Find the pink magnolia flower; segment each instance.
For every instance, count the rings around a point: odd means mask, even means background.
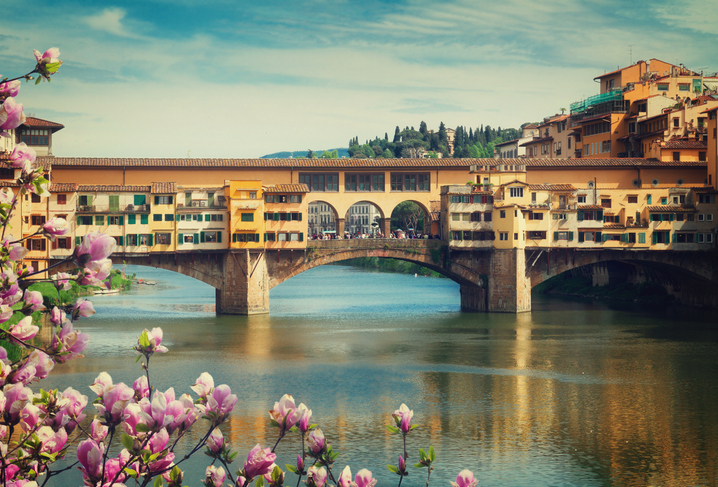
[[[312,452],[317,455],[321,453],[326,447],[326,442],[325,437],[321,429],[317,428],[310,433],[308,437],[307,441]]]
[[[352,481],[351,470],[349,466],[347,465],[340,475],[337,481],[337,487],[356,487],[356,484]]]
[[[226,474],[223,468],[221,467],[208,466],[206,470],[205,480],[202,482],[208,487],[221,487],[225,480]]]
[[[96,443],[93,439],[88,439],[81,442],[77,448],[77,457],[82,467],[83,478],[85,479],[86,485],[95,485],[96,481],[101,477],[102,471],[102,461],[104,450],[104,443]]]
[[[54,367],[55,363],[49,355],[39,350],[33,350],[29,356],[26,363],[31,364],[35,367],[35,377],[37,380],[46,378]]]
[[[73,255],[76,262],[84,267],[90,262],[94,262],[106,259],[115,251],[116,246],[116,242],[114,238],[108,235],[100,233],[95,231],[85,235],[80,245],[76,247]]]
[[[212,377],[208,372],[203,372],[197,380],[195,384],[190,388],[196,393],[197,393],[200,399],[206,399],[211,392],[213,391],[214,387],[214,382]]]
[[[67,291],[72,287],[70,283],[71,280],[74,280],[74,276],[70,274],[62,272],[59,272],[50,277],[54,282],[55,280],[55,285],[59,290],[63,290]]]
[[[406,473],[406,462],[404,457],[402,456],[404,455],[399,455],[398,462],[398,468],[399,472],[404,473]]]
[[[315,465],[309,468],[307,485],[310,487],[322,487],[326,484],[327,478],[327,474],[326,469],[322,467],[318,469]]]
[[[119,424],[123,418],[123,412],[134,395],[134,391],[123,383],[119,383],[105,390],[101,403],[94,404],[96,408],[107,424]]]
[[[42,294],[38,291],[31,291],[28,289],[26,289],[23,299],[25,302],[25,308],[30,308],[33,312],[40,311],[45,309],[43,302],[43,298]]]
[[[103,441],[106,437],[108,433],[109,428],[101,423],[99,419],[94,419],[91,424],[90,431],[90,437],[98,443]]]
[[[103,398],[106,391],[107,391],[113,387],[113,381],[111,377],[108,373],[103,371],[98,375],[93,384],[89,386],[92,391],[96,393],[99,398]]]
[[[81,317],[87,317],[92,316],[95,312],[94,307],[90,301],[84,299],[80,299],[74,304],[72,314],[73,321]]]
[[[204,414],[209,417],[214,425],[218,425],[225,421],[233,409],[238,400],[237,396],[231,393],[231,388],[224,383],[213,390],[211,396],[208,397],[206,405],[197,405],[202,409]]]
[[[55,241],[56,237],[66,235],[69,229],[69,223],[63,218],[53,217],[43,225],[43,230],[45,234],[49,236],[52,241]]]
[[[63,363],[71,359],[83,357],[81,352],[85,350],[90,339],[88,334],[73,331],[73,324],[64,317],[64,311],[58,311],[62,314],[56,316],[55,312],[55,307],[52,314],[54,323],[55,316],[59,320],[64,320],[64,324],[60,329],[53,337],[52,345],[52,349],[56,352],[55,359],[58,363]]]
[[[23,166],[23,161],[28,160],[31,162],[35,162],[36,158],[36,151],[31,147],[27,146],[25,142],[20,142],[22,143],[17,144],[14,149],[9,158],[11,162],[11,167],[15,167],[19,168]]]
[[[280,400],[279,402],[275,402],[274,409],[269,411],[270,416],[279,426],[283,430],[290,430],[300,419],[302,413],[296,407],[293,397],[289,394],[285,394]]]
[[[262,476],[271,471],[272,466],[276,459],[276,454],[272,453],[270,448],[262,449],[260,444],[257,444],[249,453],[243,469],[246,478],[251,479]]]
[[[56,453],[62,450],[67,442],[68,436],[67,432],[63,429],[55,431],[49,426],[42,426],[36,433],[41,443],[40,452],[47,453]]]
[[[304,472],[304,461],[302,457],[302,455],[297,455],[296,466],[298,471],[300,472]]]
[[[132,387],[135,392],[135,400],[139,402],[143,398],[149,398],[149,394],[150,394],[148,381],[146,376],[142,375],[135,380]]]
[[[4,245],[8,250],[8,255],[9,259],[16,262],[20,260],[28,253],[28,249],[24,247],[21,243],[12,243],[12,235],[5,240]]]
[[[69,433],[73,431],[78,423],[82,422],[85,418],[84,410],[87,405],[88,397],[73,388],[69,387],[62,392],[61,397],[57,402],[58,409],[55,414],[53,419],[47,417],[46,423],[54,429],[62,428]]]
[[[42,412],[40,408],[28,402],[23,408],[20,413],[20,424],[22,428],[25,432],[29,432],[33,430],[41,421],[40,416]]]
[[[20,80],[15,80],[7,82],[0,84],[0,94],[9,97],[15,97],[19,92],[21,84]]]
[[[217,454],[221,454],[224,448],[224,441],[222,433],[219,428],[215,428],[210,435],[207,440],[207,446],[212,453]]]
[[[13,316],[14,312],[14,311],[10,306],[3,304],[1,305],[0,306],[0,323],[3,323],[7,321]]]
[[[157,327],[149,331],[145,328],[138,339],[138,343],[134,350],[141,354],[148,355],[156,352],[163,353],[169,351],[166,347],[161,345],[163,338],[163,332],[161,328]]]
[[[298,411],[299,411],[301,415],[300,419],[298,423],[298,427],[301,433],[305,433],[309,430],[311,417],[312,417],[312,411],[307,408],[302,402],[298,407]]]
[[[37,50],[33,50],[37,63],[35,70],[38,73],[44,78],[49,80],[49,76],[57,72],[63,61],[59,60],[60,52],[58,48],[53,47],[49,49],[42,54]]]
[[[405,404],[401,404],[400,408],[393,413],[392,415],[397,425],[403,433],[408,433],[411,429],[411,421],[413,417],[413,410],[409,410],[409,409]]]
[[[33,320],[31,316],[27,316],[14,325],[8,330],[11,336],[11,341],[13,338],[20,341],[26,341],[34,338],[39,330],[38,326],[32,324]]]
[[[474,473],[467,469],[464,469],[457,475],[456,482],[450,482],[453,487],[476,487],[478,483],[478,480],[474,478]]]
[[[23,105],[16,103],[14,98],[10,97],[5,100],[0,109],[0,131],[2,131],[0,135],[5,136],[9,135],[8,131],[16,128],[25,122],[26,118],[23,112]]]
[[[378,480],[372,478],[372,472],[366,469],[362,469],[356,474],[355,478],[355,482],[358,487],[374,487]]]

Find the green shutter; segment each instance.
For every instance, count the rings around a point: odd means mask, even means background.
[[[638,236],[638,242],[641,243],[645,244],[646,242],[645,233],[639,233]]]
[[[181,215],[177,214],[175,216],[175,221],[179,222],[180,220],[180,216]]]
[[[197,233],[194,234],[194,238],[193,240],[195,244],[199,243],[200,241],[200,235]]]
[[[669,217],[669,221],[674,221],[675,214],[671,213]]]
[[[657,234],[656,232],[652,232],[652,244],[656,244],[657,242]]]
[[[184,242],[183,233],[179,233],[178,236],[178,245],[183,244]]]
[[[675,243],[677,242],[677,233],[674,232],[672,235],[672,242]]]
[[[141,224],[148,224],[149,216],[148,214],[142,214],[141,217]]]
[[[568,241],[572,241],[573,239],[573,235],[574,233],[570,231],[568,233]]]
[[[267,240],[267,233],[264,233],[264,242],[268,241]]]
[[[217,243],[221,243],[222,241],[222,233],[221,231],[217,231]]]
[[[81,237],[77,236],[76,238],[75,236],[75,246],[77,246],[81,245]]]
[[[302,214],[301,211],[298,215],[298,221],[302,221]]]
[[[118,242],[119,246],[124,246],[124,238],[123,236],[119,236],[118,238]]]
[[[652,195],[650,194],[648,194],[646,198],[647,198],[647,204],[652,204]]]
[[[607,234],[603,234],[602,238],[602,242],[606,242],[608,240],[608,236]]]
[[[552,215],[552,219],[554,220],[558,220],[558,214],[554,213]]]
[[[148,241],[149,239],[149,245],[150,247],[154,245],[153,242],[153,235],[151,232],[149,235]]]
[[[204,243],[205,241],[205,232],[200,232],[200,242]]]
[[[154,204],[157,205],[159,204],[159,196],[155,196],[154,199]]]
[[[210,214],[205,214],[204,216],[204,220],[205,222],[209,222],[210,220]]]
[[[236,242],[237,241],[236,239],[237,235],[236,234],[232,234],[232,242]]]
[[[601,241],[602,239],[602,232],[596,232],[594,241]]]
[[[134,205],[137,206],[144,205],[146,202],[146,195],[134,195]]]
[[[601,210],[597,212],[596,221],[602,221],[603,219],[603,211]]]
[[[81,218],[79,215],[77,218],[77,224],[78,226],[81,225]]]
[[[274,215],[274,221],[279,221],[280,217],[278,212],[275,212]]]
[[[584,219],[584,212],[580,210],[577,213],[577,217],[578,221],[583,221]]]
[[[578,232],[578,242],[581,243],[585,241],[585,232]]]
[[[124,226],[124,216],[119,216],[119,224],[120,226]]]
[[[299,241],[303,241],[304,237],[303,232],[300,232],[299,235]]]
[[[128,216],[128,225],[132,224],[136,224],[136,216],[135,214],[131,214],[129,215]]]
[[[560,232],[555,231],[554,234],[554,241],[558,241],[558,233]]]
[[[622,234],[621,237],[621,242],[624,243],[628,243],[628,234]]]
[[[103,226],[104,224],[104,216],[102,215],[96,215],[95,218],[95,225],[98,226]]]

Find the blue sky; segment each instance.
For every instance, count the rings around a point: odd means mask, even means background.
[[[0,72],[4,76],[23,74],[33,64],[32,49],[60,48],[63,66],[51,84],[23,86],[18,99],[30,114],[65,124],[53,141],[56,156],[157,157],[255,157],[281,150],[322,149],[345,146],[354,135],[361,141],[425,121],[429,128],[484,125],[513,127],[557,113],[571,103],[599,92],[593,77],[641,59],[657,58],[711,74],[718,71],[718,2],[701,0],[665,1],[563,0],[539,2],[520,0],[381,1],[297,0],[291,2],[228,0],[163,0],[111,1],[3,0],[4,14],[0,19]]]

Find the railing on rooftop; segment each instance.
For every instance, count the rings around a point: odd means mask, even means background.
[[[138,205],[131,205],[133,204],[122,207],[118,205],[79,205],[75,208],[77,213],[150,213],[150,204]]]
[[[570,108],[571,114],[580,113],[592,106],[603,103],[618,100],[623,100],[623,89],[615,89],[607,92],[589,97],[579,102],[571,103]]]

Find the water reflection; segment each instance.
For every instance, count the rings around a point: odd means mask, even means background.
[[[171,352],[153,362],[153,382],[185,392],[203,370],[212,373],[216,383],[228,383],[239,397],[241,405],[223,430],[243,455],[258,442],[268,446],[276,441],[276,431],[269,428],[267,410],[287,391],[306,404],[341,455],[338,467],[370,468],[384,485],[395,481],[384,465],[395,462],[402,445],[399,437],[386,433],[389,416],[403,401],[411,407],[421,428],[410,434],[410,463],[416,462],[418,448],[436,447],[438,463],[431,485],[446,485],[463,466],[475,470],[483,485],[533,486],[566,485],[715,485],[718,432],[715,404],[718,399],[715,313],[670,309],[654,310],[627,305],[609,306],[583,301],[534,298],[534,312],[518,315],[460,314],[457,288],[451,281],[359,272],[328,265],[293,278],[271,291],[271,314],[248,317],[216,317],[212,313],[214,290],[184,278],[164,279],[160,271],[141,270],[143,277],[159,283],[124,296],[95,298],[98,314],[84,324],[94,338],[85,360],[72,362],[53,377],[53,387],[92,382],[100,368],[108,369],[116,381],[131,382],[141,373],[132,360],[131,345],[143,327],[162,326]],[[293,436],[281,444],[279,464],[292,463],[301,443]],[[190,463],[189,485],[202,476],[204,459]],[[414,471],[404,485],[424,485],[424,472]]]

